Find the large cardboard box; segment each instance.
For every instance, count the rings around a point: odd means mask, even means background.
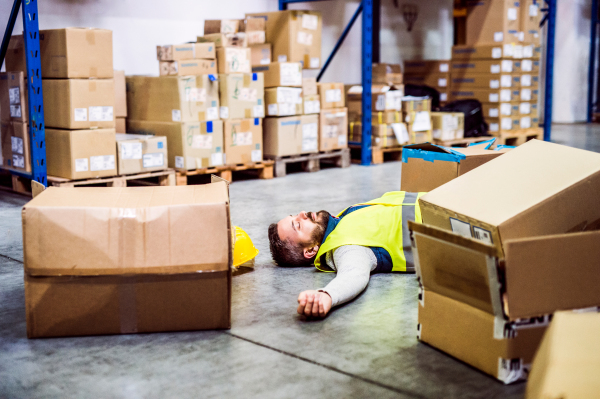
[[[53,128],[72,129],[109,128],[115,128],[115,117],[114,113],[115,101],[114,79],[42,79],[45,125]]]
[[[141,135],[131,134],[116,134],[117,156],[118,161],[117,166],[118,174],[123,175],[163,170],[167,168],[167,142],[166,137],[162,136]]]
[[[500,156],[505,152],[484,149],[477,146],[462,148],[450,148],[428,143],[405,146],[402,153],[401,186],[401,191],[418,192],[428,192]]]
[[[522,61],[515,61],[511,59],[498,59],[494,60],[480,59],[473,59],[471,60],[453,60],[450,64],[451,72],[453,75],[458,74],[491,74],[495,74],[519,72],[516,69],[514,65],[518,63],[520,65]]]
[[[329,109],[341,108],[345,106],[344,87],[343,83],[317,83],[317,90],[321,100],[321,106],[322,110]]]
[[[475,237],[491,245],[501,254],[507,241],[529,237],[580,231],[600,226],[600,204],[597,193],[600,189],[600,154],[542,141],[531,140],[515,149],[428,193],[419,200],[424,223],[470,237]]]
[[[264,154],[272,157],[294,155],[318,152],[318,139],[319,115],[302,115],[300,116],[295,116],[275,118],[265,118],[264,123],[263,141],[264,143]]]
[[[256,66],[269,64],[272,62],[271,47],[271,43],[266,43],[264,44],[257,44],[250,46],[251,54],[251,65],[252,67]]]
[[[88,187],[84,188],[48,188],[24,206],[22,214],[24,239],[25,299],[28,338],[217,329],[230,328],[232,251],[228,193],[225,182],[205,185],[121,188]]]
[[[220,119],[262,118],[265,116],[264,99],[264,77],[262,73],[251,73],[247,74],[219,74],[220,89],[219,91],[221,104],[220,111]]]
[[[173,77],[160,77],[130,76],[126,77],[127,87],[128,117],[133,120],[140,120],[174,122],[195,122],[219,119],[219,81],[211,79],[209,75]]]
[[[184,76],[195,75],[214,74],[218,74],[217,62],[216,60],[200,59],[194,59],[190,60],[161,61],[159,61],[159,72],[160,76]]]
[[[115,101],[114,116],[117,118],[121,117],[126,119],[127,115],[126,85],[125,75],[124,71],[114,70],[114,79]]]
[[[464,113],[460,112],[431,112],[432,128],[432,135],[434,139],[443,141],[448,140],[461,139],[464,135]]]
[[[276,87],[265,89],[265,104],[267,108],[267,116],[282,116],[301,115],[303,112],[303,103],[302,88],[288,87]]]
[[[402,98],[404,95],[404,86],[400,85],[399,87],[394,86],[372,85],[372,90],[371,103],[373,112],[396,111],[400,111],[402,108]],[[349,88],[346,94],[348,108],[350,113],[362,114],[362,86],[357,85]]]
[[[466,99],[476,99],[483,103],[515,102],[520,100],[519,99],[522,95],[520,89],[506,88],[489,89],[481,88],[474,88],[470,89],[450,89],[450,100],[452,101]]]
[[[246,17],[254,17],[263,18],[266,22],[266,42],[273,44],[273,60],[280,62],[302,62],[304,69],[313,69],[321,67],[321,38],[322,22],[321,13],[314,11],[288,10],[286,11],[281,11],[253,14],[246,14]]]
[[[512,43],[498,43],[494,44],[485,44],[463,45],[456,45],[452,47],[452,60],[489,59],[520,59],[524,58],[524,46],[522,44]],[[525,58],[532,58],[531,56]]]
[[[23,72],[2,72],[0,75],[0,120],[7,122],[16,121],[26,123],[28,119],[27,86],[26,86]]]
[[[439,91],[444,90],[450,85],[450,73],[445,73],[443,74],[412,75],[405,74],[404,79],[404,83],[409,84],[424,85],[435,88]]]
[[[20,122],[3,122],[0,122],[0,146],[3,160],[1,164],[5,168],[25,172],[31,172],[30,147],[28,124]]]
[[[224,156],[223,122],[219,120],[200,122],[163,122],[137,121],[128,119],[127,124],[129,133],[160,136],[166,136],[168,152],[168,167],[186,170],[192,170],[223,165],[225,163]]]
[[[224,121],[224,141],[226,164],[245,164],[263,161],[263,134],[262,119],[258,118],[247,119],[229,120]]]
[[[533,361],[525,396],[529,399],[566,397],[564,398],[594,398],[600,396],[600,380],[597,375],[600,368],[600,316],[597,312],[576,313],[570,312],[557,312],[554,316],[551,324],[546,332]]]
[[[320,96],[317,94],[313,95],[303,95],[303,113],[306,114],[319,114],[321,110],[320,103]]]
[[[302,84],[303,94],[304,96],[308,96],[317,95],[318,93],[318,84],[315,77],[303,77],[302,80]]]
[[[467,2],[466,33],[466,40],[465,44],[470,45],[484,43],[489,43],[518,42],[522,39],[520,33],[520,3],[513,0],[490,0],[478,1],[472,0]]]
[[[410,60],[404,62],[404,75],[418,75],[441,74],[445,74],[449,73],[450,67],[450,60]]]
[[[83,28],[66,28],[64,29],[43,30],[39,31],[40,50],[41,72],[43,78],[113,78],[113,44],[112,31],[103,29]],[[6,71],[21,71],[27,75],[24,43],[22,35],[11,37],[6,57]]]
[[[251,48],[227,47],[219,47],[217,50],[217,57],[218,71],[220,74],[237,73],[249,73],[252,71],[251,64]]]
[[[387,64],[384,63],[380,64],[372,64],[372,83],[378,84],[391,85],[399,85],[403,83],[403,78],[401,66],[398,64]]]
[[[115,129],[75,130],[63,130],[46,128],[47,171],[48,175],[74,180],[110,176],[117,175],[116,158]]]
[[[320,116],[319,139],[319,151],[328,151],[337,149],[348,148],[348,113],[347,108],[339,108],[337,109],[325,109],[321,111]]]
[[[502,74],[488,74],[456,72],[452,74],[451,83],[451,91],[455,90],[460,91],[460,90],[479,89],[491,89],[519,87],[520,81],[520,75]]]
[[[276,87],[281,86],[298,87],[302,87],[302,66],[300,63],[288,62],[274,62],[267,65],[256,66],[251,69],[255,73],[259,72],[264,74],[265,87]]]
[[[243,32],[236,33],[216,33],[197,37],[197,43],[214,43],[216,48],[223,47],[247,47],[247,35]]]
[[[176,45],[169,45],[157,46],[157,60],[162,61],[188,60],[197,59],[216,59],[215,45],[211,42],[207,43],[188,43]]]

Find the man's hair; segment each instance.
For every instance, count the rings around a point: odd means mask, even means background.
[[[304,255],[304,248],[301,244],[295,245],[288,240],[282,241],[278,233],[278,227],[277,223],[272,223],[268,229],[268,235],[270,244],[270,248],[273,259],[278,266],[309,266],[313,263],[313,259],[307,259]]]

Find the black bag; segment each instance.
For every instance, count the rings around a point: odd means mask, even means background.
[[[425,85],[405,84],[404,93],[406,96],[423,97],[429,97],[431,100],[431,106],[433,112],[438,109],[440,105],[440,95],[438,91],[434,88]]]
[[[471,137],[488,136],[488,124],[485,122],[481,103],[475,99],[468,99],[466,100],[459,100],[446,105],[439,110],[442,112],[461,112],[465,115],[464,120],[464,137],[466,138]]]

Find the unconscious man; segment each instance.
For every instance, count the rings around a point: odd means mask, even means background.
[[[314,317],[325,317],[331,308],[352,300],[366,288],[371,274],[386,272],[399,272],[414,271],[414,266],[407,220],[422,222],[417,199],[425,193],[398,192],[387,192],[380,198],[364,203],[351,206],[336,216],[330,215],[327,211],[311,212],[303,211],[294,216],[290,216],[270,225],[268,231],[271,251],[274,261],[280,266],[309,266],[314,264],[317,269],[324,272],[337,272],[337,276],[325,288],[303,291],[298,298],[298,313]]]

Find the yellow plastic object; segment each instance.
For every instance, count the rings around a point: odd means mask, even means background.
[[[255,247],[252,242],[249,236],[244,230],[237,226],[235,226],[235,235],[233,257],[233,267],[244,266],[248,266],[252,267],[254,263],[248,263],[251,261],[258,255],[259,251]]]

